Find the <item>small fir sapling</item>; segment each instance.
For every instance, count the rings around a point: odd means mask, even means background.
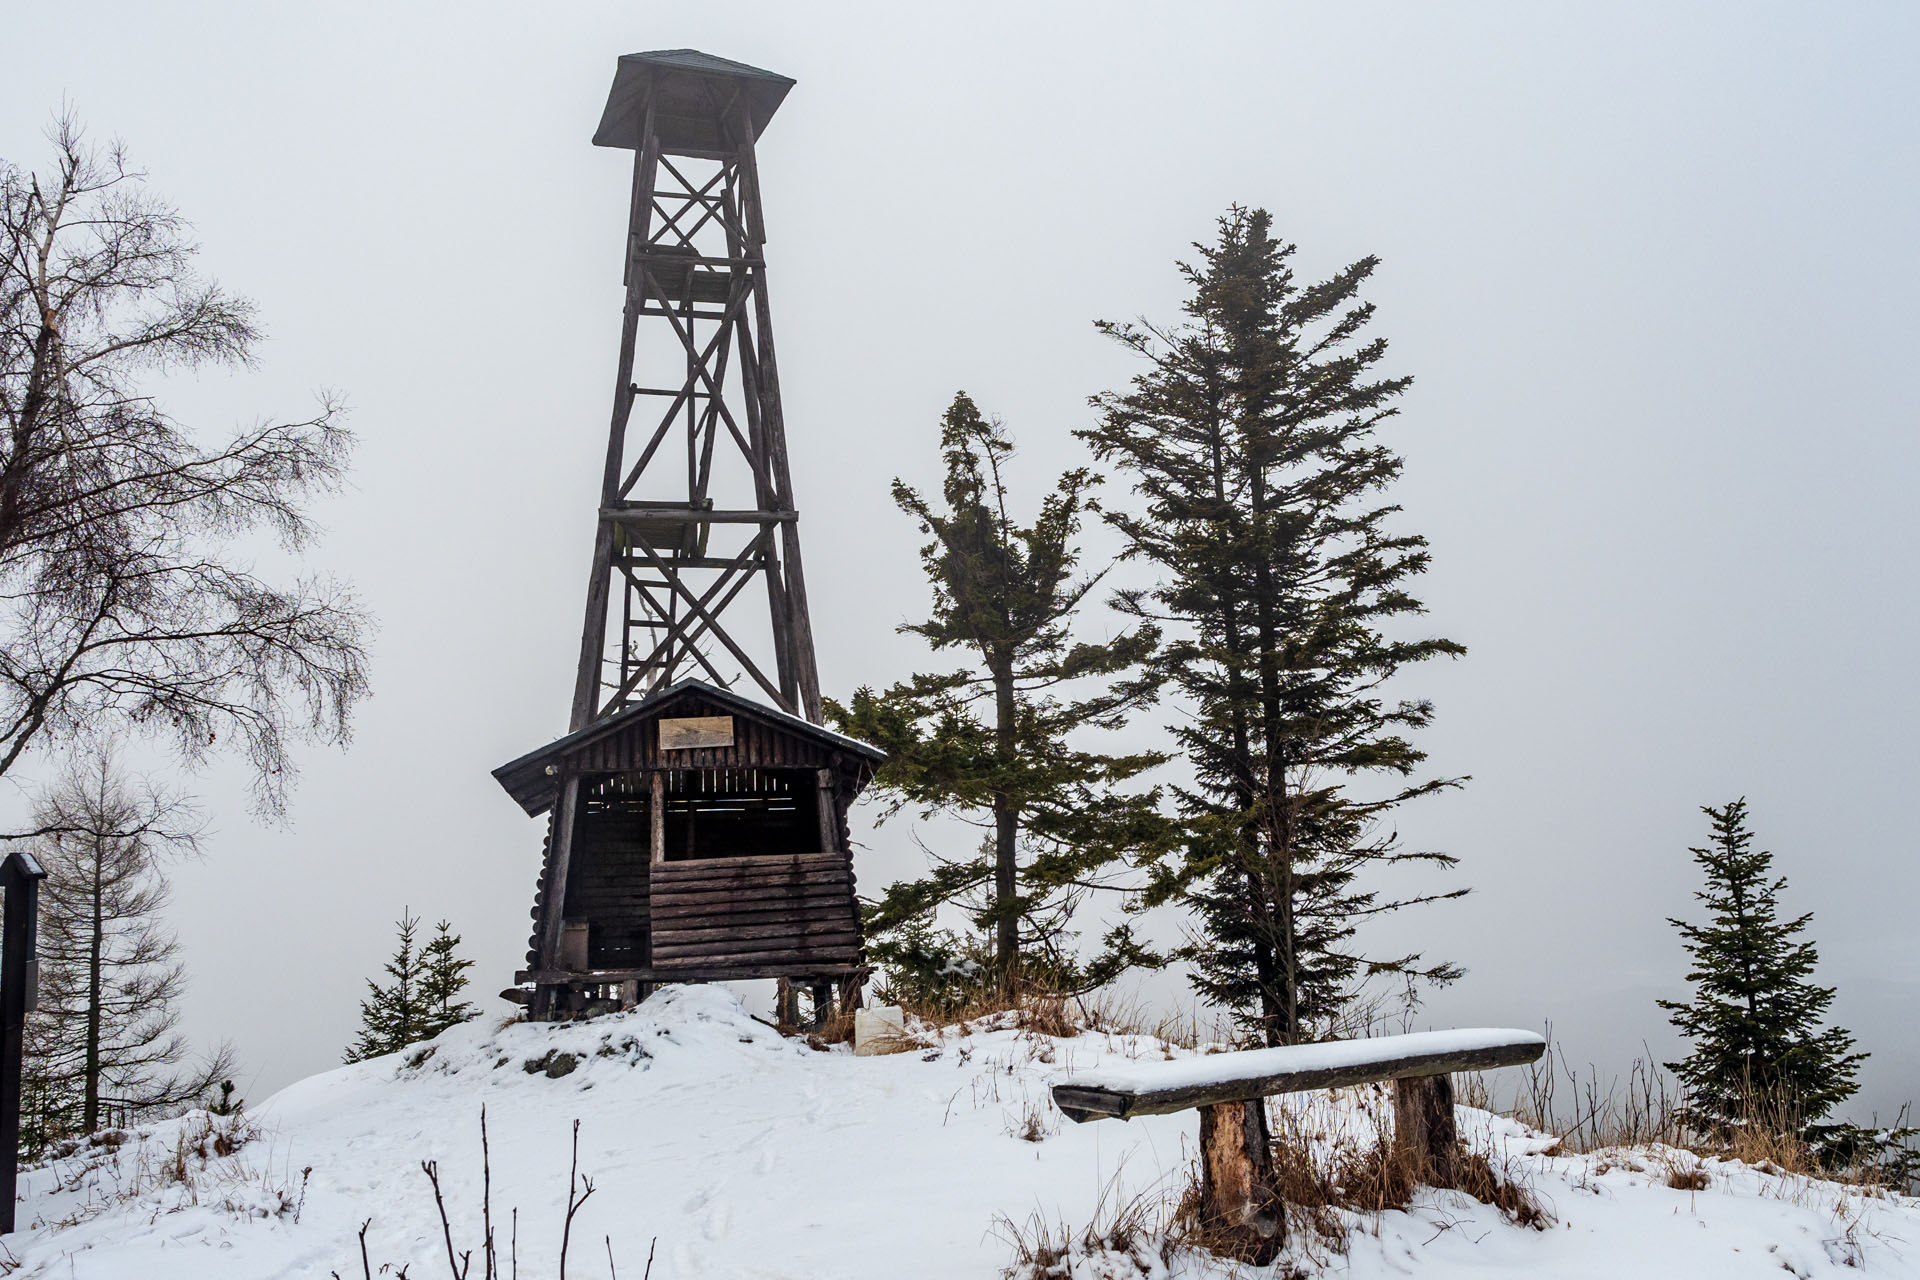
[[[435,936],[423,947],[416,942],[419,919],[405,910],[397,924],[397,947],[383,968],[390,981],[384,985],[368,978],[368,996],[361,1001],[361,1028],[356,1042],[346,1052],[342,1060],[352,1063],[394,1052],[420,1041],[428,1040],[475,1015],[471,1004],[459,998],[468,983],[466,972],[473,964],[455,954],[461,940],[445,919],[437,924]]]
[[[450,922],[443,920],[437,923],[435,937],[428,942],[422,953],[424,964],[419,990],[424,1039],[430,1039],[448,1028],[471,1019],[477,1013],[470,1003],[459,998],[468,984],[467,971],[473,967],[473,961],[458,957],[456,950],[462,939],[451,931]]]
[[[1705,875],[1705,886],[1694,893],[1708,915],[1700,925],[1671,918],[1693,960],[1686,980],[1696,986],[1690,1001],[1659,1001],[1675,1027],[1693,1043],[1687,1058],[1667,1065],[1689,1090],[1682,1121],[1700,1134],[1721,1138],[1746,1125],[1803,1139],[1826,1164],[1856,1159],[1866,1132],[1823,1119],[1856,1092],[1856,1072],[1868,1055],[1853,1051],[1854,1037],[1844,1028],[1822,1025],[1836,990],[1811,981],[1818,959],[1814,943],[1804,938],[1812,913],[1781,920],[1778,900],[1788,881],[1772,873],[1772,853],[1753,848],[1744,797],[1717,808],[1702,807],[1713,827],[1708,846],[1688,850]]]

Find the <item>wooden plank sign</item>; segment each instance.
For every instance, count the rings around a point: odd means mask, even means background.
[[[732,746],[734,742],[734,724],[732,715],[707,717],[663,718],[658,721],[659,745],[662,750],[673,750]]]

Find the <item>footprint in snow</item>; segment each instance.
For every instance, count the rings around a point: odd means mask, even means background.
[[[717,1242],[725,1236],[730,1226],[731,1209],[730,1202],[722,1200],[715,1204],[704,1225],[703,1232],[708,1240]]]

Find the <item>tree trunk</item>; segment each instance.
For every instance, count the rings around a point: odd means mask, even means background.
[[[1285,1240],[1284,1220],[1275,1187],[1264,1099],[1243,1102],[1220,1103],[1199,1107],[1202,1187],[1202,1225],[1238,1236],[1249,1235],[1277,1246]]]
[[[1018,963],[1019,917],[1016,906],[1017,882],[1018,809],[1011,796],[997,789],[992,797],[995,829],[994,902],[996,917],[995,959],[1002,975],[1011,975]],[[1017,710],[1011,661],[996,661],[992,667],[996,701],[996,755],[1003,768],[1011,765],[1017,751]]]
[[[1287,793],[1285,752],[1278,728],[1282,721],[1279,657],[1281,643],[1273,606],[1277,592],[1265,546],[1269,509],[1265,472],[1257,459],[1248,459],[1250,505],[1257,534],[1254,605],[1260,690],[1261,728],[1266,757],[1258,800],[1267,837],[1266,855],[1277,876],[1275,905],[1279,928],[1278,964],[1280,971],[1282,1024],[1270,1029],[1269,1044],[1292,1044],[1300,1041],[1297,939],[1293,915],[1294,873],[1293,827]]]
[[[1457,1181],[1458,1138],[1454,1107],[1454,1094],[1450,1075],[1439,1075],[1399,1079],[1395,1082],[1395,1153],[1413,1172],[1417,1180],[1436,1187],[1452,1187]]]
[[[99,1129],[103,982],[104,910],[103,853],[97,846],[93,851],[90,896],[91,908],[83,1081],[83,1132],[92,1133]]]

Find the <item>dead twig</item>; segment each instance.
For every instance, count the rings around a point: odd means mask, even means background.
[[[470,1249],[464,1256],[468,1265],[464,1266],[457,1260],[451,1237],[450,1226],[437,1173],[437,1162],[429,1160],[421,1162],[421,1167],[431,1183],[437,1208],[443,1228],[443,1234],[452,1280],[465,1280],[471,1257]]]
[[[480,1125],[483,1160],[483,1228],[484,1270],[485,1280],[497,1280],[497,1265],[494,1233],[491,1220],[491,1207],[490,1186],[491,1182],[490,1157],[485,1104],[480,1109]]]
[[[570,1164],[568,1205],[563,1225],[563,1236],[558,1271],[558,1280],[565,1280],[572,1221],[580,1207],[584,1205],[594,1191],[591,1179],[577,1174],[578,1154],[578,1134],[580,1122],[576,1117],[572,1127],[572,1152]],[[582,1188],[576,1199],[576,1188]]]

